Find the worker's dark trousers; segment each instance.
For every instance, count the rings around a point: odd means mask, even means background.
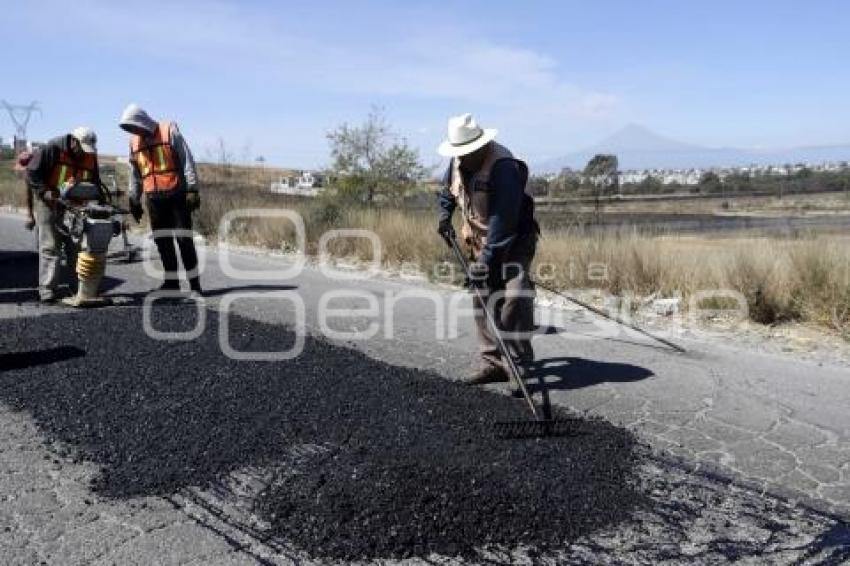
[[[169,233],[173,230],[192,230],[192,222],[191,213],[187,205],[185,192],[181,191],[167,196],[147,197],[147,205],[151,227],[163,267],[166,285],[179,286],[178,264],[174,244],[175,239],[180,250],[184,269],[192,288],[199,288],[199,275],[196,271],[198,262],[194,241],[190,235]]]
[[[503,298],[491,301],[489,292],[483,294],[505,339],[506,346],[517,364],[527,364],[533,361],[534,355],[531,340],[534,329],[534,290],[530,277],[529,270],[536,251],[536,234],[519,237],[507,252],[504,262],[503,288],[493,289],[494,293],[502,290]],[[476,304],[475,317],[479,339],[481,361],[483,366],[496,366],[508,371],[507,361],[502,359],[496,339],[487,323],[483,312]]]

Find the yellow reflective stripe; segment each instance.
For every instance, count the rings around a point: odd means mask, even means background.
[[[67,174],[67,166],[63,164],[64,165],[61,165],[60,171],[57,182],[57,188],[61,187],[61,186],[65,181]]]
[[[147,176],[150,172],[150,161],[146,153],[140,152],[137,159],[142,176]]]
[[[159,160],[159,165],[160,171],[165,171],[167,168],[162,144],[157,147],[157,153]]]

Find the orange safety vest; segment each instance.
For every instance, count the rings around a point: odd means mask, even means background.
[[[130,160],[137,168],[141,176],[142,188],[145,193],[168,192],[177,188],[180,182],[177,164],[172,146],[170,133],[172,124],[168,122],[159,122],[154,134],[145,138],[132,134],[130,142]]]
[[[90,182],[94,180],[98,167],[96,154],[92,154],[84,153],[79,159],[75,159],[68,151],[60,151],[58,160],[54,165],[48,178],[47,186],[51,189],[55,190],[59,190],[64,183],[74,184],[80,182]]]

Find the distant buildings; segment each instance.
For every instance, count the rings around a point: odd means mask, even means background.
[[[658,169],[628,170],[620,172],[620,184],[639,184],[651,177],[666,185],[677,184],[687,186],[698,185],[704,174],[708,172],[713,172],[722,180],[733,175],[740,175],[753,177],[762,176],[793,176],[804,170],[809,170],[815,172],[838,172],[850,169],[850,164],[846,161],[836,162],[786,164],[782,165],[753,165],[742,167],[674,169]],[[566,174],[580,177],[584,181],[584,176],[577,172],[570,171]]]
[[[659,169],[637,170],[630,170],[622,172],[620,176],[620,184],[639,184],[650,178],[656,179],[663,184],[696,185],[698,184],[702,176],[706,171],[698,168],[691,169],[675,169],[669,170]]]

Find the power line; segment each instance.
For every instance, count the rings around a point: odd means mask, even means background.
[[[16,130],[15,137],[15,143],[16,147],[20,144],[25,144],[27,139],[27,128],[31,118],[34,113],[42,114],[38,101],[34,101],[27,105],[21,105],[11,104],[4,100],[0,100],[0,102],[6,110]]]

